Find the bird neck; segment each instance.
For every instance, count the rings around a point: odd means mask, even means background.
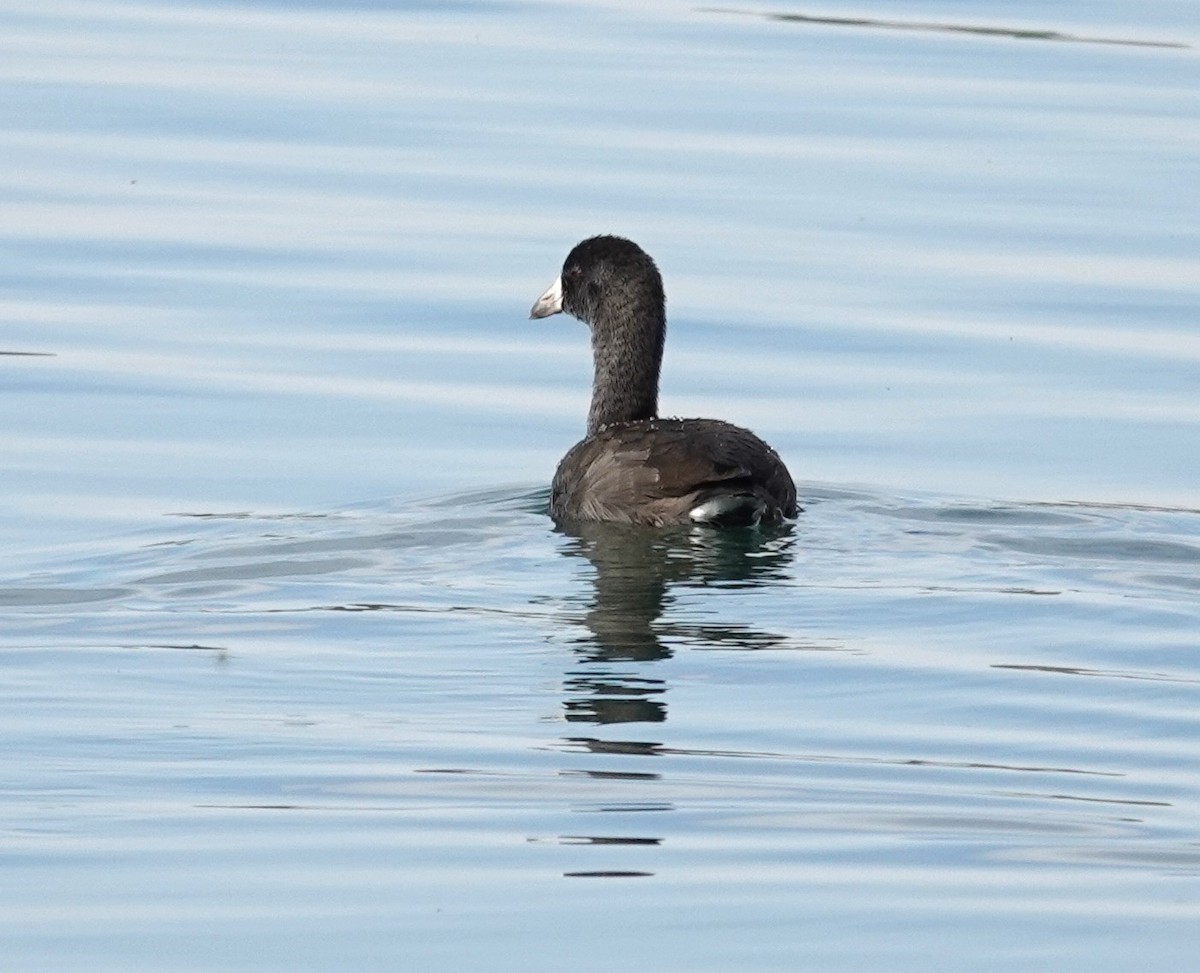
[[[588,434],[592,435],[605,425],[651,419],[657,416],[658,385],[665,332],[665,314],[662,308],[644,305],[633,309],[619,322],[601,319],[592,322],[592,342],[594,369],[592,398],[588,418]]]

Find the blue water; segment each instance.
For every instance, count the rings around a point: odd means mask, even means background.
[[[1190,969],[1200,938],[1200,415],[1198,25],[1187,4],[720,4],[102,3],[16,0],[0,11],[0,532],[7,555],[0,569],[0,929],[6,969],[171,970],[905,970]],[[586,334],[575,321],[524,317],[576,240],[619,231],[654,253],[667,279],[670,327],[661,399],[668,414],[721,416],[752,427],[776,446],[798,479],[805,514],[789,529],[758,534],[554,530],[543,511],[554,462],[581,435],[589,384]]]

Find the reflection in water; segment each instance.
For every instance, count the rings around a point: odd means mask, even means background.
[[[582,871],[564,872],[564,877],[573,878],[629,878],[652,877],[654,873],[648,872],[608,870],[586,872]]]
[[[1200,683],[1200,679],[1183,677],[1166,673],[1126,670],[1106,670],[1076,666],[1037,664],[996,663],[991,666],[995,669],[1001,669],[1066,675],[1162,682],[1185,683]]]
[[[666,719],[665,703],[652,697],[665,692],[663,680],[653,679],[640,680],[631,676],[612,673],[597,676],[585,675],[570,677],[566,680],[565,716],[568,721],[607,724],[612,723],[661,722]]]
[[[843,27],[856,27],[905,31],[938,32],[1027,40],[1140,47],[1188,49],[1187,43],[1125,38],[1082,36],[1053,30],[1012,28],[988,25],[898,20],[856,17],[817,16],[798,13],[761,12],[719,8],[699,8],[699,13],[757,15],[772,21]]]
[[[640,741],[614,741],[588,737],[568,737],[563,739],[564,749],[572,751],[582,751],[599,754],[647,756],[654,756],[663,752],[662,742]]]
[[[617,845],[656,846],[662,844],[663,838],[645,838],[621,836],[597,836],[575,835],[564,835],[559,839],[561,844],[575,844],[603,846],[608,845]]]
[[[686,641],[703,646],[747,649],[777,647],[785,638],[744,625],[690,623],[665,619],[674,586],[744,588],[760,586],[785,579],[794,541],[791,525],[750,530],[677,529],[661,530],[617,524],[589,524],[572,527],[566,555],[586,557],[595,570],[590,608],[583,618],[588,634],[579,639],[579,666],[567,675],[565,708],[567,721],[598,723],[664,722],[666,682],[641,670],[616,669],[613,663],[644,663],[671,657],[673,641]]]

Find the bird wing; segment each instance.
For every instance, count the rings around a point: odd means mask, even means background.
[[[748,430],[715,420],[655,419],[606,427],[575,446],[561,462],[552,489],[551,512],[556,516],[572,511],[581,518],[659,524],[688,520],[689,511],[713,496],[741,493],[760,497],[790,516],[794,514],[795,494],[790,477],[775,453]]]

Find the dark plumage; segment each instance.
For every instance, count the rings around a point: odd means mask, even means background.
[[[529,316],[539,319],[564,311],[590,326],[594,367],[593,391],[585,438],[573,447],[560,462],[552,484],[550,511],[556,522],[605,521],[660,525],[687,523],[752,524],[796,516],[796,487],[778,455],[751,431],[714,419],[663,419],[657,417],[658,382],[665,335],[665,298],[660,274],[652,259],[632,241],[612,236],[598,236],[580,242],[567,257],[560,276],[533,306]]]

